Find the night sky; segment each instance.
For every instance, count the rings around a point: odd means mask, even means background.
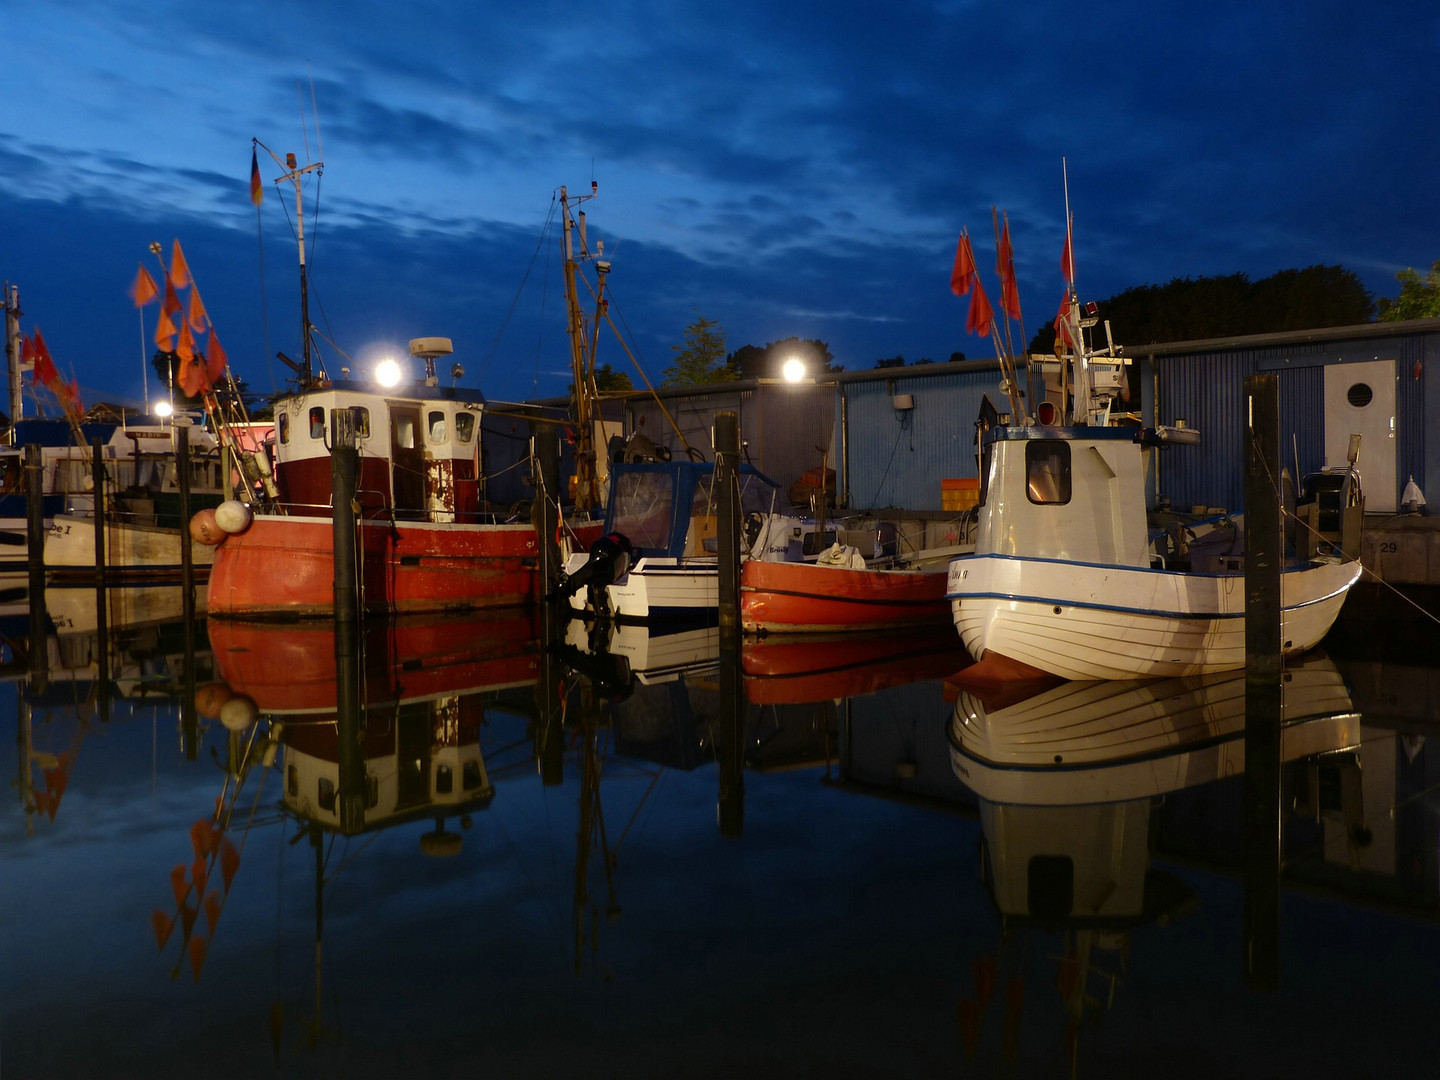
[[[996,296],[992,206],[1009,213],[1027,337],[1056,314],[1068,171],[1079,292],[1089,300],[1172,278],[1342,264],[1378,296],[1397,296],[1396,271],[1440,260],[1440,96],[1434,90],[1440,11],[1433,2],[1378,3],[1006,4],[984,0],[858,5],[798,2],[378,3],[368,0],[202,4],[154,0],[34,0],[6,5],[0,73],[0,277],[20,287],[23,330],[41,329],[61,370],[78,376],[84,399],[141,402],[156,308],[139,316],[126,293],[151,243],[180,241],[236,372],[262,393],[284,387],[276,352],[299,355],[299,318],[293,197],[270,182],[282,171],[260,151],[266,198],[258,213],[247,195],[252,141],[325,167],[305,189],[313,316],[326,366],[364,369],[417,336],[451,336],[467,382],[502,400],[562,394],[569,380],[556,235],[542,232],[559,186],[600,192],[587,209],[591,240],[605,238],[616,316],[657,382],[693,319],[716,320],[731,350],[794,336],[823,339],[846,370],[870,369],[877,360],[992,356],[989,342],[965,334],[966,304],[947,288],[958,230],[969,227],[987,291]],[[613,337],[602,338],[598,360],[635,375]]]

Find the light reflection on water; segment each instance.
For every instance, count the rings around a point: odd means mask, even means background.
[[[311,627],[214,624],[194,638],[198,710],[185,697],[180,624],[128,625],[111,631],[110,701],[96,689],[95,639],[80,614],[49,644],[48,687],[26,676],[23,638],[15,636],[0,713],[15,732],[0,761],[15,793],[0,820],[0,1070],[4,1076],[257,1075],[731,1076],[741,1073],[934,1076],[1131,1073],[1354,1076],[1419,1074],[1440,1046],[1432,1025],[1401,1022],[1430,1001],[1439,953],[1434,756],[1426,730],[1383,712],[1370,667],[1313,659],[1294,688],[1284,771],[1285,872],[1275,993],[1249,989],[1244,978],[1242,823],[1234,678],[1048,689],[1016,702],[959,691],[942,681],[965,662],[949,635],[751,647],[738,657],[740,706],[713,632],[664,641],[632,633],[596,658],[584,633],[546,654],[536,621],[520,614],[370,626],[363,639],[362,725],[339,723],[334,634]]]

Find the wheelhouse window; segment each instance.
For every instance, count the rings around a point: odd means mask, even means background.
[[[364,439],[369,438],[371,432],[370,425],[370,414],[368,408],[363,406],[353,406],[351,410],[354,421],[355,432],[358,438]]]
[[[290,426],[288,413],[280,413],[277,418],[277,430],[280,444],[288,444],[290,436]]]
[[[447,433],[446,414],[442,411],[430,411],[427,416],[427,433],[429,442],[438,444],[445,442]]]
[[[325,411],[323,407],[316,406],[311,408],[308,413],[310,438],[314,440],[323,439],[325,434]]]
[[[668,472],[633,472],[621,474],[615,498],[615,514],[612,528],[628,537],[636,547],[663,551],[668,548],[674,496],[672,484],[672,474]]]
[[[458,443],[467,444],[473,440],[475,425],[475,414],[467,412],[460,412],[455,415],[455,438]]]
[[[1069,443],[1059,440],[1037,440],[1026,443],[1026,484],[1027,496],[1032,503],[1047,505],[1067,504],[1071,498],[1071,460]]]

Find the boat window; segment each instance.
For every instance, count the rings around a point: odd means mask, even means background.
[[[455,415],[455,433],[456,441],[463,444],[469,443],[473,437],[475,425],[475,417],[473,413],[462,412]]]
[[[409,412],[397,411],[394,415],[394,443],[397,449],[414,449],[416,445],[415,416]]]
[[[428,438],[431,443],[444,443],[446,439],[446,414],[442,411],[430,411],[427,417]]]
[[[1071,497],[1071,468],[1069,443],[1059,440],[1035,440],[1026,443],[1026,462],[1027,496],[1031,502],[1039,504],[1064,504],[1069,502]]]
[[[635,547],[662,551],[668,549],[673,500],[673,476],[667,472],[628,472],[620,475],[615,498],[615,514],[612,529],[625,535]]]
[[[482,786],[484,778],[479,761],[469,760],[462,765],[462,786],[464,791],[468,792],[476,790]]]
[[[370,416],[368,408],[363,406],[356,406],[351,408],[356,435],[360,439],[370,438]]]
[[[309,430],[311,439],[323,439],[325,432],[325,412],[323,407],[316,406],[309,409]]]
[[[335,781],[327,777],[321,777],[317,785],[317,803],[320,809],[331,812],[335,811],[337,791]]]
[[[278,437],[281,444],[288,444],[289,440],[289,417],[287,413],[279,413],[277,420]]]
[[[454,783],[453,770],[449,764],[441,764],[436,767],[434,782],[434,790],[436,794],[445,795],[451,794],[454,789]]]

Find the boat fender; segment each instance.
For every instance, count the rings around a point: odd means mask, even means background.
[[[244,532],[251,524],[252,516],[249,506],[238,500],[226,500],[214,509],[215,524],[227,535],[234,535]]]
[[[190,535],[193,541],[211,547],[217,546],[225,540],[228,535],[217,525],[215,510],[207,508],[192,516],[189,526]]]
[[[256,721],[257,709],[252,699],[244,695],[235,695],[224,702],[220,709],[220,722],[228,731],[241,732],[246,730]]]
[[[218,719],[223,705],[235,695],[225,682],[216,681],[204,684],[195,690],[195,706],[198,716],[207,719]]]

